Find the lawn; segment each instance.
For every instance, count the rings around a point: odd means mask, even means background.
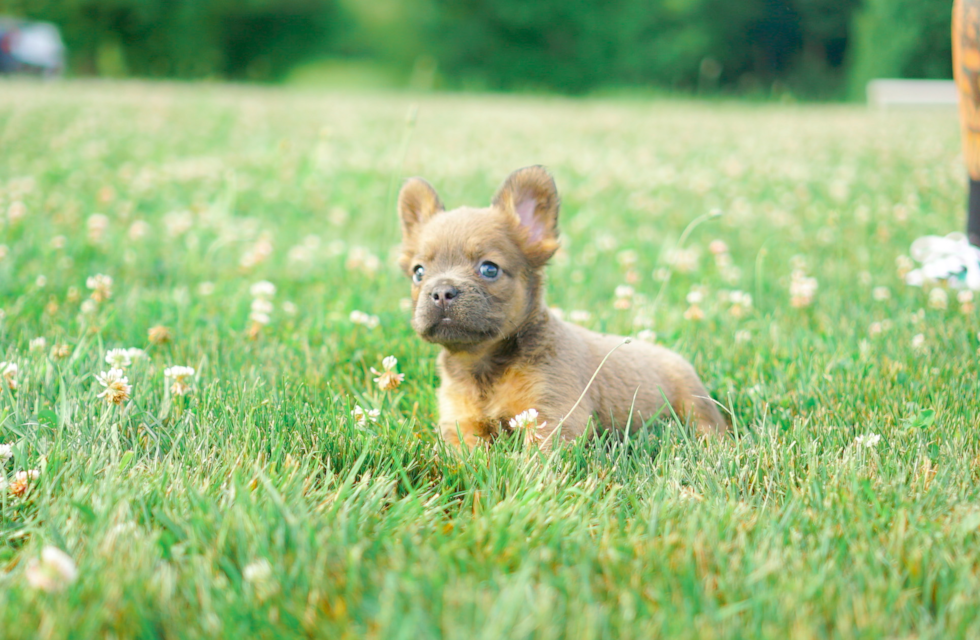
[[[395,638],[946,638],[980,636],[980,440],[977,302],[952,290],[908,288],[903,279],[911,239],[962,227],[966,183],[954,110],[876,111],[850,106],[484,96],[346,95],[220,85],[0,82],[0,362],[0,508],[0,632],[5,638],[250,637]],[[484,205],[510,170],[537,162],[551,168],[562,196],[563,247],[549,268],[548,303],[588,328],[658,341],[688,356],[736,424],[730,437],[701,441],[679,425],[656,424],[626,441],[581,441],[546,456],[511,437],[465,456],[444,448],[435,435],[436,348],[413,335],[405,305],[410,283],[394,266],[399,236],[394,200],[402,179],[422,174],[449,205]],[[390,355],[406,379],[396,391],[381,391],[372,379]],[[112,382],[107,355],[129,382]]]

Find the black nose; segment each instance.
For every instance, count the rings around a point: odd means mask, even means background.
[[[458,289],[451,285],[447,284],[439,284],[434,286],[430,294],[433,301],[436,305],[445,308],[449,307],[453,302],[459,293]]]

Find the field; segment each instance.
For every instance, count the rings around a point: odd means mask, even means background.
[[[955,112],[948,110],[876,112],[865,107],[469,96],[343,95],[230,86],[2,82],[0,91],[0,386],[0,497],[0,634],[7,638],[243,637],[402,638],[946,638],[980,636],[978,315],[967,295],[903,284],[912,239],[961,229],[966,191]],[[549,269],[548,303],[589,328],[660,342],[690,356],[714,396],[734,415],[732,436],[700,441],[679,425],[657,424],[627,441],[580,441],[546,456],[511,436],[465,456],[444,448],[435,436],[435,348],[414,337],[405,304],[410,285],[394,264],[399,236],[394,200],[402,179],[423,174],[451,206],[486,203],[510,170],[538,162],[552,169],[562,196],[563,248]],[[406,379],[395,391],[381,391],[373,380],[388,355]],[[109,349],[141,349],[113,355],[128,383],[106,379]]]

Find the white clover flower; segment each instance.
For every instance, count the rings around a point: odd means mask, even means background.
[[[27,215],[27,207],[23,202],[18,200],[11,203],[8,209],[7,214],[8,221],[13,225],[17,223]]]
[[[735,334],[735,342],[738,344],[746,343],[750,341],[752,337],[751,332],[747,330],[738,330]]]
[[[635,291],[633,287],[628,285],[618,285],[615,290],[615,298],[630,298],[634,296]]]
[[[372,367],[370,372],[375,375],[374,381],[382,391],[387,391],[393,390],[400,386],[406,375],[397,373],[396,369],[397,365],[397,359],[393,356],[387,356],[382,360],[383,371],[380,372]]]
[[[912,337],[911,345],[914,350],[920,350],[924,348],[925,344],[925,338],[924,334],[920,333]]]
[[[17,497],[23,496],[31,486],[40,476],[40,472],[34,468],[33,470],[19,471],[15,474],[14,479],[9,485],[5,485],[9,493]]]
[[[368,275],[373,275],[381,268],[382,264],[379,258],[364,247],[352,247],[349,252],[344,266],[350,271],[359,270]]]
[[[895,262],[897,274],[900,279],[904,280],[906,276],[914,267],[914,263],[911,258],[905,255],[900,255],[896,257]]]
[[[673,267],[678,273],[691,273],[697,271],[699,267],[699,251],[695,248],[689,248],[685,249],[675,249],[668,252],[666,259],[667,263]]]
[[[877,286],[872,291],[872,298],[876,301],[883,301],[887,300],[891,298],[891,293],[889,288],[885,286]]]
[[[811,277],[807,277],[804,271],[797,269],[792,272],[789,291],[791,300],[790,301],[791,306],[799,308],[808,306],[812,303],[819,284],[816,279]]]
[[[509,422],[510,427],[515,430],[524,429],[538,426],[537,421],[539,414],[536,409],[530,408],[512,418]]]
[[[133,347],[125,350],[128,357],[133,361],[147,357],[146,351],[140,348]]]
[[[271,317],[267,314],[259,312],[253,311],[249,315],[250,320],[257,325],[265,326],[271,322]]]
[[[610,251],[616,248],[618,243],[615,237],[607,233],[602,233],[595,239],[595,244],[599,251]]]
[[[972,313],[974,309],[973,299],[974,301],[974,293],[970,290],[960,290],[957,295],[957,299],[960,304],[960,309],[961,313],[968,314]]]
[[[96,213],[88,217],[87,222],[87,230],[90,241],[98,243],[102,241],[109,224],[109,219],[105,215]]]
[[[29,341],[29,350],[33,352],[44,351],[47,346],[46,338],[42,337],[37,337]]]
[[[368,422],[376,422],[380,415],[380,410],[376,409],[368,410],[363,409],[360,405],[355,405],[355,408],[351,411],[356,426],[361,427],[367,426]]]
[[[247,270],[266,260],[273,253],[273,244],[266,238],[259,238],[256,242],[240,259],[240,265]]]
[[[538,423],[539,414],[536,409],[530,408],[519,414],[509,420],[509,425],[512,430],[523,433],[526,444],[539,444],[541,441],[540,431],[547,425],[548,422]]]
[[[713,255],[727,254],[729,250],[727,244],[723,240],[717,239],[710,242],[709,246],[709,250]]]
[[[149,224],[142,220],[137,220],[133,222],[128,231],[128,237],[132,240],[136,241],[148,236],[152,230]]]
[[[264,326],[271,322],[271,317],[267,314],[253,311],[249,314],[249,318],[253,323],[257,325]]]
[[[752,306],[753,300],[751,294],[737,290],[730,292],[729,300],[732,305],[728,311],[733,317],[740,318],[744,316]]]
[[[91,299],[97,302],[102,302],[108,300],[112,294],[113,279],[109,276],[104,274],[97,274],[86,279],[86,287],[92,290]]]
[[[948,303],[948,294],[943,288],[934,288],[929,292],[928,301],[928,307],[935,309],[943,310],[947,309]]]
[[[584,310],[572,310],[569,315],[571,321],[575,323],[586,323],[590,321],[593,315],[588,311]]]
[[[251,311],[255,313],[270,314],[274,309],[274,305],[269,300],[262,298],[254,298],[250,306]]]
[[[128,378],[124,375],[124,371],[118,368],[112,368],[107,372],[100,372],[96,378],[98,382],[104,389],[97,397],[102,398],[109,404],[113,404],[120,405],[130,397],[132,387],[129,383]]]
[[[244,567],[242,575],[244,580],[249,583],[254,583],[267,580],[272,577],[272,567],[268,560],[264,559],[259,560],[251,563]]]
[[[274,284],[265,280],[254,283],[250,288],[250,294],[256,298],[266,298],[266,299],[274,297],[276,293],[276,288]]]
[[[621,266],[626,268],[631,267],[637,263],[638,259],[638,252],[631,249],[626,249],[619,252],[616,257],[618,262]]]
[[[255,596],[260,600],[266,600],[278,591],[279,586],[273,574],[273,568],[267,559],[260,559],[245,566],[242,573],[244,581],[254,589]]]
[[[881,439],[881,436],[870,432],[866,434],[857,436],[855,439],[855,444],[860,447],[870,449],[875,447]]]
[[[692,304],[684,311],[683,317],[688,320],[695,321],[699,321],[704,319],[706,314],[701,307],[697,304]]]
[[[72,558],[60,549],[52,546],[45,546],[42,551],[40,560],[34,559],[29,562],[25,570],[25,577],[29,585],[33,588],[48,592],[59,592],[75,581],[78,576],[77,568]]]
[[[637,333],[637,338],[646,342],[655,343],[656,341],[657,334],[653,331],[649,329],[645,329]]]
[[[193,227],[194,221],[192,213],[184,209],[179,211],[171,211],[164,215],[163,219],[164,225],[168,235],[173,238],[179,237],[187,232]]]
[[[195,376],[196,372],[194,368],[187,366],[172,366],[164,370],[164,377],[172,380],[170,391],[177,395],[185,395],[190,391],[191,386],[187,379]]]
[[[4,463],[12,457],[13,453],[13,444],[4,444],[0,443],[0,463]]]
[[[686,299],[687,303],[691,305],[695,305],[700,304],[703,300],[703,295],[700,291],[694,290],[687,294]]]
[[[124,369],[132,364],[132,360],[128,349],[119,348],[115,348],[108,351],[105,357],[105,362],[110,365],[112,369]]]
[[[380,322],[378,316],[370,315],[359,310],[355,310],[350,313],[349,319],[352,323],[368,327],[373,329],[379,326]]]
[[[0,362],[0,381],[6,384],[9,389],[14,390],[18,388],[17,376],[19,371],[18,365],[13,362]]]
[[[312,261],[313,253],[309,248],[302,244],[298,244],[290,248],[287,254],[287,258],[290,262],[303,263]]]

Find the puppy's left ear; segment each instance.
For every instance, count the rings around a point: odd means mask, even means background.
[[[415,250],[416,239],[420,229],[434,216],[444,211],[444,207],[438,195],[432,186],[424,180],[416,177],[405,182],[400,191],[398,198],[398,212],[401,224],[402,234],[402,253],[399,259],[399,263],[405,273],[409,274],[409,263]]]
[[[398,212],[402,228],[403,240],[408,241],[413,239],[421,226],[438,213],[444,211],[444,207],[438,195],[433,187],[423,179],[416,177],[408,179],[401,188],[398,198]]]
[[[543,266],[558,249],[558,228],[559,198],[553,178],[543,166],[537,165],[516,170],[506,179],[493,198],[493,206],[513,214],[522,232],[525,253],[535,267]]]

